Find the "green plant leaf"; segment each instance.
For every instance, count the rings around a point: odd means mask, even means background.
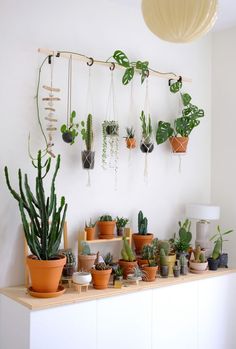
[[[136,64],[136,69],[140,69],[141,70],[143,65],[141,61],[137,61]]]
[[[81,126],[84,127],[85,127],[85,122],[83,121],[81,121]]]
[[[143,83],[148,76],[148,70],[145,66],[142,70],[141,75],[141,85]]]
[[[74,111],[72,111],[71,116],[72,119],[76,117],[76,112]]]
[[[168,138],[172,136],[174,131],[169,122],[167,122],[159,121],[157,130],[156,135],[156,140],[157,144],[161,144],[165,142]]]
[[[67,129],[67,127],[64,123],[61,127],[61,129],[60,129],[62,133],[65,133]]]
[[[192,98],[191,97],[188,93],[184,93],[182,94],[181,92],[181,96],[183,104],[185,107],[189,104]]]
[[[170,90],[172,93],[176,93],[179,92],[182,87],[182,83],[181,81],[178,81],[174,82],[174,83],[170,85]]]
[[[127,56],[120,50],[116,50],[113,55],[113,57],[119,65],[121,65],[126,68],[130,66],[129,60]]]
[[[125,71],[125,72],[122,79],[122,83],[125,85],[127,85],[132,79],[134,75],[134,67],[128,67]]]

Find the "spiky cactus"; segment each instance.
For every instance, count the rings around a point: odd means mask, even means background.
[[[128,261],[135,261],[136,259],[131,247],[128,242],[125,236],[123,238],[123,246],[121,252],[122,259]]]
[[[139,211],[138,216],[138,233],[141,235],[146,235],[147,233],[147,231],[148,221],[146,217],[145,218],[142,211]]]
[[[108,264],[101,262],[103,263],[98,263],[95,265],[95,269],[98,270],[107,270],[111,269],[111,266],[107,265]]]
[[[166,254],[164,249],[162,247],[160,250],[160,264],[161,266],[166,265],[167,265]]]
[[[186,267],[188,262],[186,256],[182,254],[179,259],[181,267]]]
[[[159,250],[160,252],[162,248],[163,249],[165,253],[165,254],[167,257],[170,253],[170,245],[169,241],[163,240],[164,241],[159,241]]]
[[[18,202],[20,212],[26,239],[31,252],[39,259],[46,260],[53,258],[57,255],[61,240],[67,207],[64,196],[61,198],[59,207],[57,209],[57,197],[55,193],[55,181],[60,165],[60,155],[57,157],[55,169],[52,179],[51,184],[50,196],[46,198],[44,188],[44,180],[50,170],[51,162],[51,158],[47,159],[43,165],[42,162],[42,155],[40,150],[37,157],[37,164],[32,164],[37,168],[36,187],[36,192],[34,196],[29,186],[27,173],[24,176],[24,186],[23,184],[22,173],[20,168],[18,172],[19,186],[19,193],[16,192],[11,186],[7,167],[5,167],[5,177],[8,188],[13,196]]]
[[[87,152],[92,150],[93,136],[92,120],[92,116],[93,115],[89,114],[88,115],[86,123],[86,127],[84,121],[81,122],[82,129],[81,130],[82,139],[84,140],[86,147]]]

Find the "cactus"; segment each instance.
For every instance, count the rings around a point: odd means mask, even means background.
[[[104,262],[108,265],[112,264],[113,262],[113,256],[109,251],[109,254],[108,252],[104,258]]]
[[[82,139],[84,140],[86,147],[87,151],[91,151],[92,149],[93,137],[92,120],[92,115],[90,114],[89,113],[87,119],[86,123],[86,127],[85,128],[85,123],[83,120],[81,123],[82,128],[81,131]]]
[[[74,266],[76,261],[75,257],[71,249],[68,249],[64,250],[59,251],[64,255],[66,256],[66,266]]]
[[[190,230],[191,226],[191,223],[187,218],[183,223],[179,222],[179,238],[177,239],[174,238],[174,249],[181,253],[182,252],[188,252],[190,245],[190,243],[192,239],[192,235]]]
[[[7,167],[5,167],[5,177],[8,188],[13,196],[18,202],[26,240],[32,254],[41,260],[48,260],[54,258],[58,253],[63,231],[67,207],[64,196],[61,198],[59,207],[57,207],[57,197],[55,193],[55,181],[60,165],[60,155],[57,157],[55,169],[52,179],[51,184],[50,196],[46,198],[44,188],[44,180],[50,170],[51,164],[51,158],[48,158],[44,164],[42,164],[42,155],[40,150],[37,157],[37,164],[32,163],[37,170],[36,185],[36,191],[35,196],[31,190],[28,181],[28,177],[25,173],[24,180],[24,188],[22,181],[22,173],[20,168],[18,172],[19,186],[19,193],[16,192],[11,186]]]
[[[142,250],[142,259],[149,260],[153,260],[155,259],[154,250],[154,246],[150,245],[144,245],[144,246]]]
[[[123,246],[121,252],[122,259],[128,261],[135,261],[136,259],[134,254],[126,238],[127,237],[123,237]]]
[[[112,217],[109,215],[104,215],[100,217],[99,221],[113,221]]]
[[[200,245],[198,245],[195,250],[194,253],[194,257],[195,261],[199,263],[200,261],[201,248]]]
[[[165,253],[165,254],[167,257],[170,253],[170,245],[169,241],[163,240],[164,241],[159,241],[159,248],[160,252],[162,248],[163,249]]]
[[[185,255],[181,255],[179,259],[180,265],[182,267],[186,267],[187,265],[187,259]]]
[[[111,269],[111,266],[110,266],[105,263],[98,263],[95,265],[95,269],[98,270],[107,270]]]
[[[166,258],[166,254],[164,249],[162,247],[160,250],[160,264],[161,266],[166,265],[167,265]]]
[[[203,252],[201,252],[199,256],[199,262],[201,263],[205,263],[205,256]]]
[[[213,251],[212,256],[212,257],[214,260],[218,258],[219,258],[221,249],[221,242],[218,238],[218,240],[216,240]]]
[[[142,211],[139,211],[138,216],[138,233],[141,235],[146,235],[147,233],[147,231],[148,221],[146,217],[144,217]]]
[[[90,245],[89,247],[88,243],[84,242],[81,242],[82,247],[82,251],[81,254],[84,255],[89,255],[91,254]]]

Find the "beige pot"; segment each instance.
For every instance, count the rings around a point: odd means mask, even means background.
[[[205,271],[207,269],[208,263],[208,262],[201,263],[195,262],[190,260],[189,263],[189,265],[190,269],[198,271]]]
[[[173,255],[169,255],[165,257],[166,265],[168,265],[169,269],[168,277],[169,276],[173,276],[173,266],[175,265],[176,259],[176,254],[171,254]]]
[[[78,271],[83,271],[90,272],[95,262],[96,256],[96,254],[92,254],[88,255],[78,255]]]

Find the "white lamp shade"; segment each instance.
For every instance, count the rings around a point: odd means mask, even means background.
[[[144,20],[149,29],[157,36],[163,40],[178,43],[183,43],[192,41],[206,34],[213,26],[217,18],[217,0],[142,0],[142,9]]]
[[[218,220],[220,216],[220,207],[218,206],[203,205],[197,204],[190,204],[186,206],[186,215],[188,218],[204,220],[208,221],[213,220]]]

